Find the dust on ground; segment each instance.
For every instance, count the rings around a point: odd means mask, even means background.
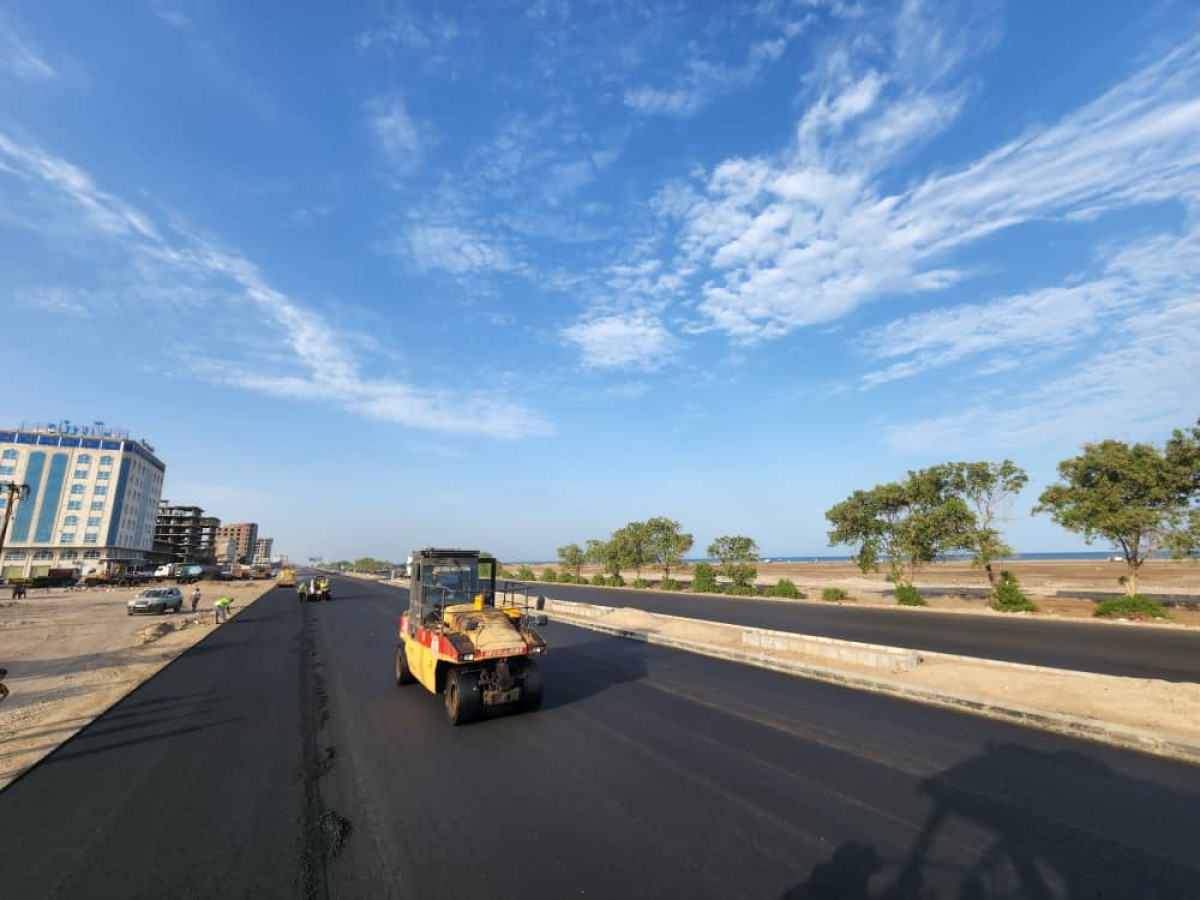
[[[0,704],[0,789],[217,627],[214,622],[213,601],[223,595],[233,599],[232,616],[273,587],[273,582],[201,582],[202,601],[195,615],[189,611],[191,587],[183,585],[184,613],[128,616],[125,603],[140,589],[31,590],[24,600],[0,599],[0,668],[8,668],[7,684],[12,694]]]

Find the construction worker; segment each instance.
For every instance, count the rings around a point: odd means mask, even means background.
[[[308,591],[308,586],[306,581],[300,580],[297,586],[297,591],[299,600],[304,601],[307,599]]]
[[[214,610],[215,623],[223,623],[228,621],[229,608],[232,604],[232,600],[226,596],[222,596],[215,601]]]

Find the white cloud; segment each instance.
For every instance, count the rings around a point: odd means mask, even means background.
[[[897,194],[882,191],[883,175],[914,147],[946,127],[962,109],[962,90],[898,82],[895,68],[886,77],[870,66],[851,77],[852,63],[845,63],[799,121],[795,146],[782,159],[732,159],[715,167],[699,191],[675,192],[671,210],[683,220],[678,240],[687,264],[707,273],[697,311],[716,328],[743,342],[776,337],[802,327],[837,319],[866,304],[891,295],[939,290],[962,280],[967,274],[948,262],[952,254],[1004,229],[1036,219],[1096,216],[1109,210],[1160,201],[1195,203],[1200,191],[1200,39],[1194,38],[1052,126],[1035,129],[957,171],[933,175]],[[957,58],[961,50],[942,41],[931,42],[948,58]],[[945,68],[933,60],[918,69],[944,75]]]
[[[0,133],[0,173],[9,173],[0,183],[0,201],[20,190],[37,192],[42,217],[54,220],[70,215],[95,238],[87,247],[70,242],[58,242],[83,252],[93,252],[96,241],[108,248],[102,264],[111,271],[124,263],[125,298],[159,307],[164,304],[179,305],[181,299],[204,304],[200,317],[209,319],[218,305],[232,308],[244,326],[248,305],[275,329],[289,351],[285,356],[264,360],[253,355],[245,359],[221,358],[221,350],[232,353],[235,344],[213,348],[212,355],[195,366],[206,377],[253,391],[333,404],[358,414],[421,429],[455,434],[472,433],[510,439],[552,431],[552,425],[517,402],[480,404],[475,397],[363,375],[358,354],[350,349],[352,336],[341,335],[333,323],[272,286],[252,262],[186,230],[178,216],[171,216],[172,228],[157,228],[147,215],[113,195],[98,189],[84,170]],[[53,287],[31,292],[28,300],[69,313],[76,310],[81,297]],[[494,410],[485,415],[461,416],[462,408]],[[43,228],[41,219],[27,223],[31,231]]]
[[[408,228],[404,237],[407,246],[402,248],[420,269],[439,269],[458,275],[490,271],[511,272],[518,268],[500,241],[452,224],[435,224],[417,223]]]
[[[11,26],[4,18],[0,17],[0,69],[6,70],[16,77],[28,81],[49,80],[57,77],[57,72],[39,53],[37,48],[19,38]]]
[[[1072,346],[1075,358],[1062,372],[1034,380],[1034,386],[1009,390],[954,414],[920,419],[884,432],[889,445],[901,451],[925,451],[938,446],[1016,447],[1071,440],[1078,434],[1110,434],[1115,421],[1124,429],[1152,433],[1194,422],[1200,378],[1200,222],[1192,221],[1181,235],[1157,235],[1115,253],[1099,279],[1074,286],[1048,290],[938,315],[918,316],[896,323],[897,347],[887,355],[908,357],[896,367],[911,367],[912,372],[880,373],[876,376],[911,374],[975,352],[1019,353],[1060,344]],[[883,332],[871,337],[878,350],[890,341]]]
[[[653,372],[669,361],[678,349],[678,340],[670,334],[660,321],[646,314],[602,316],[564,328],[560,332],[561,336],[581,349],[585,366],[595,368],[639,369]]]
[[[423,140],[419,127],[409,114],[403,98],[396,94],[375,98],[367,103],[366,110],[369,128],[381,152],[395,170],[401,173],[409,173],[416,169],[420,161]]]
[[[662,115],[683,118],[693,115],[717,98],[745,87],[752,83],[766,66],[779,59],[795,31],[787,36],[759,41],[749,47],[746,61],[740,66],[721,65],[698,58],[689,61],[677,85],[666,89],[640,85],[627,90],[624,97],[625,105],[639,113],[649,115]]]

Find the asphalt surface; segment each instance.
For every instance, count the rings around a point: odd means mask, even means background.
[[[0,794],[0,893],[5,897],[452,897],[927,898],[1044,897],[1179,898],[1200,896],[1200,778],[1195,767],[562,626],[549,625],[543,710],[454,728],[446,722],[439,697],[394,683],[395,628],[404,593],[385,586],[335,579],[333,603],[301,605],[290,591],[275,590],[206,639]]]
[[[962,614],[922,609],[864,607],[603,588],[574,585],[528,583],[530,593],[564,600],[611,606],[628,606],[656,613],[892,646],[1104,674],[1188,682],[1200,682],[1200,630],[1159,627],[1127,626],[1119,623],[1080,621],[1070,622]]]

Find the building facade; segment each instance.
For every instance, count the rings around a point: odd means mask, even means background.
[[[255,542],[254,556],[252,562],[254,565],[266,565],[272,563],[273,538],[267,537],[258,537]]]
[[[193,564],[211,565],[216,561],[218,533],[220,526],[220,519],[204,515],[204,510],[198,506],[176,505],[163,501],[158,508],[153,540],[156,551],[168,562],[188,565]]]
[[[253,561],[258,533],[258,523],[238,523],[222,526],[217,529],[217,543],[219,547],[225,547],[232,541],[234,549],[232,557],[220,560],[226,563],[234,563],[244,559],[248,563]]]
[[[161,498],[165,466],[146,441],[131,439],[127,432],[102,425],[76,426],[66,422],[55,424],[23,424],[15,430],[0,430],[0,484],[28,485],[28,497],[14,500],[14,509],[8,510],[9,492],[0,490],[0,516],[9,515],[9,527],[4,539],[0,573],[5,578],[30,578],[48,574],[51,569],[76,569],[80,576],[149,564],[154,540],[156,512]]]

